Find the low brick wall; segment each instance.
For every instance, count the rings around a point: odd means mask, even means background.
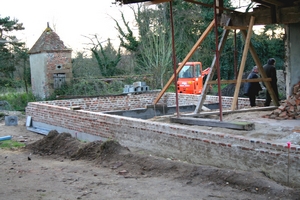
[[[278,144],[255,140],[243,137],[202,130],[198,127],[175,124],[170,124],[117,116],[101,113],[102,111],[115,110],[128,110],[138,108],[144,108],[155,100],[157,93],[147,93],[147,94],[79,99],[38,102],[33,102],[29,103],[26,109],[26,115],[32,117],[32,122],[51,126],[52,127],[63,128],[72,132],[89,134],[97,136],[104,139],[115,139],[125,146],[142,148],[153,152],[162,156],[172,157],[193,163],[244,170],[262,171],[268,175],[273,179],[284,184],[287,179],[287,170],[288,150],[285,144]],[[300,173],[298,172],[300,163],[300,146],[293,146],[290,150],[290,164],[289,173],[294,175],[290,177],[290,184],[296,186],[300,187]],[[180,105],[189,105],[198,103],[199,96],[191,95],[185,95],[179,94],[179,100]],[[159,102],[170,106],[175,104],[175,95],[167,92]],[[206,102],[214,103],[218,102],[218,97],[208,96]],[[222,97],[222,105],[230,105],[230,97]],[[248,104],[247,99],[239,99],[239,108]],[[83,110],[71,110],[69,106],[81,106]]]
[[[140,108],[146,108],[147,105],[153,105],[154,100],[158,97],[158,92],[150,92],[152,93],[147,93],[135,95],[108,96],[103,97],[87,98],[76,99],[62,100],[49,101],[39,102],[51,105],[55,105],[63,107],[80,106],[81,109],[95,112],[109,111],[116,110],[128,110]],[[200,95],[182,94],[178,94],[178,105],[197,105],[200,97]],[[173,93],[167,93],[159,100],[158,104],[165,104],[168,106],[176,106],[176,95]],[[222,107],[231,107],[233,97],[222,96]],[[248,98],[238,98],[238,108],[243,108],[250,105]],[[219,97],[215,96],[207,95],[204,103],[219,103]],[[256,101],[257,105],[262,106],[265,100],[261,99],[257,99]]]

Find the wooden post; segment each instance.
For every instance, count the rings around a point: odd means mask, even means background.
[[[200,113],[201,110],[205,100],[208,88],[209,83],[207,82],[211,81],[215,72],[216,68],[215,63],[216,65],[216,54],[215,54],[211,65],[210,67],[210,71],[211,70],[206,79],[202,92],[200,96],[200,98],[197,105],[196,106],[194,113]],[[227,37],[229,33],[229,30],[223,30],[222,36],[218,47],[218,51],[221,53],[225,44]],[[230,21],[229,19],[227,22],[227,25],[229,25]]]
[[[250,41],[249,49],[250,47],[250,52],[258,68],[260,74],[263,79],[264,80],[268,80],[267,76],[265,72],[257,54],[254,47],[253,46],[251,42]],[[271,97],[275,106],[279,106],[279,103],[274,91],[272,87],[270,82],[268,81],[263,81],[267,89],[268,90]],[[247,34],[245,30],[241,30],[241,32],[245,40]]]
[[[235,110],[238,98],[238,96],[240,88],[242,77],[243,74],[246,61],[249,48],[251,36],[252,36],[252,28],[254,23],[255,17],[253,16],[251,16],[250,23],[249,25],[247,37],[245,43],[242,59],[239,71],[239,74],[237,78],[237,83],[235,89],[234,97],[232,103],[231,110]]]
[[[212,29],[214,26],[214,20],[213,20],[201,36],[196,43],[192,48],[185,58],[181,63],[179,67],[177,68],[176,73],[178,74],[183,67],[197,49],[198,47],[203,41]],[[156,104],[160,99],[165,92],[174,80],[174,74],[173,74],[167,83],[158,95],[159,96],[155,99],[154,104]]]

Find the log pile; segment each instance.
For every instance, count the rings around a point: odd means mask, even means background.
[[[291,119],[296,119],[300,120],[300,82],[293,87],[293,94],[286,100],[275,110],[270,114],[262,117],[266,118],[282,120]]]

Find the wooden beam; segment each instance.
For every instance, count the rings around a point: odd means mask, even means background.
[[[243,79],[240,81],[244,83],[245,82],[270,82],[271,80],[271,78],[258,78],[256,79]],[[221,84],[230,84],[237,83],[237,80],[221,80],[221,82],[220,80]],[[213,80],[215,81],[208,81],[208,84],[216,84],[218,83],[217,80]]]
[[[211,81],[215,72],[216,68],[215,63],[216,65],[216,54],[215,52],[214,57],[212,63],[210,67],[210,72],[208,75],[203,87],[202,94],[201,94],[197,105],[196,106],[194,113],[199,113],[202,109],[204,102],[206,98],[206,96],[208,89],[208,81]],[[227,37],[229,33],[229,30],[223,30],[222,36],[220,42],[218,46],[218,51],[221,53],[225,44]],[[231,24],[230,23],[230,18],[226,24],[227,25]]]
[[[197,49],[199,46],[203,41],[212,29],[214,26],[214,20],[212,20],[212,21],[205,31],[203,33],[195,44],[185,58],[181,63],[179,67],[177,68],[176,73],[177,75],[183,67]],[[174,74],[173,74],[167,83],[158,95],[159,96],[155,99],[154,104],[156,104],[160,99],[165,92],[174,80]]]
[[[278,6],[283,6],[286,4],[282,2],[277,0],[263,0],[263,2],[268,2],[266,3],[272,4]]]
[[[116,0],[116,2],[121,2],[119,3],[126,4],[137,3],[146,2],[150,0]]]
[[[249,28],[246,26],[224,26],[223,29],[230,30],[240,29],[241,30],[246,30]]]
[[[240,113],[249,112],[266,111],[272,111],[278,108],[278,106],[270,106],[266,107],[261,107],[245,109],[235,110],[227,110],[223,111],[223,114],[229,114]],[[218,111],[212,111],[210,112],[205,112],[194,114],[196,113],[181,114],[180,117],[203,117],[211,115],[220,115],[220,112]]]
[[[69,106],[70,110],[80,110],[82,108],[79,106],[70,106],[70,108]]]
[[[237,83],[235,89],[234,97],[232,103],[231,110],[235,110],[238,98],[238,96],[240,88],[242,77],[243,74],[246,61],[248,52],[249,50],[250,41],[252,34],[252,28],[254,23],[255,17],[251,17],[250,23],[249,25],[247,37],[245,43],[243,54],[238,76],[237,81]]]
[[[171,116],[170,121],[174,123],[178,123],[192,125],[202,126],[215,127],[228,128],[238,130],[245,130],[249,131],[254,129],[255,127],[254,123],[250,122],[226,122],[209,119],[202,119],[196,118],[182,117],[184,118],[178,117],[172,117]]]
[[[255,62],[257,67],[258,67],[259,72],[263,79],[266,79],[267,77],[267,76],[260,61],[256,52],[255,49],[251,43],[250,42],[249,49],[250,47],[250,52]],[[279,103],[274,91],[272,87],[270,82],[264,82],[265,85],[267,89],[268,90],[271,97],[275,106],[279,106]],[[242,35],[245,39],[247,34],[246,31],[242,30],[241,31]]]
[[[224,27],[228,19],[232,19],[231,25],[234,26],[247,26],[252,15],[256,18],[255,19],[254,25],[258,25],[279,24],[284,24],[299,23],[300,21],[300,9],[296,6],[290,6],[292,7],[288,7],[276,8],[275,13],[276,11],[276,19],[274,23],[274,21],[271,8],[259,9],[252,11],[254,12],[244,13],[222,13],[220,20],[221,21],[217,23]]]

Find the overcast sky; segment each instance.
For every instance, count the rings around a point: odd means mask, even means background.
[[[124,12],[126,18],[130,21],[132,21],[132,12],[128,5],[121,6],[113,4],[114,0],[75,0],[71,1],[65,0],[53,0],[49,1],[41,0],[2,0],[0,6],[0,17],[3,18],[8,16],[12,19],[18,19],[20,23],[22,23],[26,30],[19,31],[18,38],[27,43],[27,48],[30,49],[38,39],[47,27],[47,22],[49,22],[50,27],[56,32],[67,47],[71,48],[75,51],[81,50],[90,40],[82,36],[90,36],[96,34],[104,41],[109,37],[115,43],[120,41],[117,38],[117,32],[115,28],[115,23],[111,18],[111,16],[118,20],[121,20],[121,16],[120,11]]]
[[[121,20],[121,10],[132,26],[133,14],[129,6],[133,6],[136,4],[123,5],[123,6],[112,4],[115,0],[75,0],[71,1],[65,0],[53,0],[49,1],[41,0],[1,0],[0,15],[1,18],[9,16],[13,19],[18,19],[20,23],[23,23],[25,30],[17,32],[18,39],[20,39],[27,44],[27,48],[31,48],[43,32],[47,27],[47,22],[49,22],[50,27],[56,32],[67,47],[72,48],[74,52],[82,50],[90,40],[83,36],[90,36],[97,34],[102,42],[106,40],[111,37],[112,43],[119,45],[119,41],[115,27],[115,22],[110,18],[112,17],[117,20]],[[244,5],[251,0],[233,0],[233,3],[237,6]]]

